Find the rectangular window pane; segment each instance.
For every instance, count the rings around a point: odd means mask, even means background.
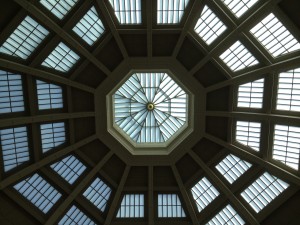
[[[182,17],[187,6],[189,2],[189,0],[182,0],[180,1],[176,0],[172,1],[168,0],[157,0],[157,23],[160,24],[176,24],[180,23]]]

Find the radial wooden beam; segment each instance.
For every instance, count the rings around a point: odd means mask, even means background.
[[[0,58],[0,67],[7,69],[7,70],[18,71],[23,74],[29,74],[34,76],[38,78],[40,78],[58,83],[66,85],[68,85],[77,89],[82,90],[86,92],[93,93],[94,95],[95,89],[77,82],[73,81],[70,80],[61,76],[48,72],[38,69],[27,66],[20,63],[14,62],[4,59]]]
[[[114,195],[114,197],[107,215],[106,219],[104,223],[104,225],[110,225],[112,221],[113,217],[115,214],[116,210],[118,210],[118,204],[120,200],[121,194],[122,192],[126,181],[131,167],[128,164],[125,169],[118,187]]]
[[[238,156],[253,163],[255,163],[266,169],[268,171],[278,177],[286,181],[294,184],[298,186],[300,186],[300,177],[276,165],[261,158],[256,155],[249,152],[243,149],[233,145],[225,141],[210,134],[206,133],[203,137],[227,149]]]
[[[180,190],[181,194],[183,198],[184,203],[185,201],[185,206],[187,207],[188,215],[189,213],[193,225],[199,225],[196,213],[193,207],[188,195],[185,187],[184,186],[183,182],[177,169],[175,165],[172,165],[171,167],[175,178]]]
[[[110,152],[106,154],[94,168],[86,175],[85,176],[75,188],[68,196],[63,202],[62,204],[58,206],[54,213],[50,216],[45,225],[52,225],[57,224],[57,222],[60,217],[70,205],[74,200],[82,191],[92,180],[94,177],[102,167],[106,164],[108,160],[112,157],[113,153],[110,151]],[[104,221],[99,221],[102,222]]]
[[[218,177],[204,162],[197,154],[192,151],[189,151],[189,154],[197,163],[209,177],[214,183],[218,185],[219,189],[223,192],[235,207],[235,209],[241,213],[248,223],[254,225],[258,225],[260,224],[256,219],[240,201],[231,191]]]
[[[118,31],[117,32],[116,26],[114,23],[112,16],[110,14],[109,10],[106,5],[104,1],[102,0],[96,0],[97,5],[99,6],[99,11],[100,9],[110,30],[113,36],[116,41],[119,48],[122,54],[125,59],[128,58],[128,54],[121,38]]]
[[[42,115],[31,116],[19,117],[13,118],[1,119],[0,128],[2,128],[12,126],[17,126],[21,125],[26,124],[38,123],[46,121],[49,122],[61,120],[74,119],[82,118],[93,117],[95,116],[95,112],[78,112],[74,113],[61,113]]]
[[[67,154],[68,154],[85,145],[97,139],[96,135],[92,135],[92,136],[86,138],[76,143],[65,148],[50,155],[45,157],[39,161],[32,164],[28,166],[8,177],[4,179],[0,182],[0,190],[1,190],[21,179],[29,175],[40,168],[49,164],[62,157]]]
[[[92,62],[92,63],[106,74],[109,75],[110,73],[109,69],[94,56],[77,41],[66,31],[57,24],[49,17],[45,14],[38,8],[30,2],[26,0],[14,0],[14,1],[41,21],[44,22],[45,25],[52,30],[67,43],[79,53]]]

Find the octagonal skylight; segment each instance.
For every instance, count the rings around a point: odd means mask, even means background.
[[[187,93],[166,73],[134,73],[114,94],[114,122],[130,139],[136,143],[162,143],[167,141],[187,122]]]

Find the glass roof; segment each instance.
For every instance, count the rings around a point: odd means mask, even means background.
[[[187,121],[187,95],[183,89],[166,73],[135,73],[118,89],[114,95],[114,112],[115,122],[134,142],[141,143],[158,143],[165,142],[175,134]]]

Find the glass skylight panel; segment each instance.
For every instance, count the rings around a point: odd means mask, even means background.
[[[76,225],[74,224],[83,225],[95,225],[97,224],[93,221],[79,209],[75,206],[73,205],[60,221],[59,220],[58,225]]]
[[[239,107],[250,108],[262,108],[263,101],[264,83],[264,79],[260,79],[255,81],[240,85],[238,89],[238,102],[237,106]]]
[[[60,19],[63,19],[66,14],[70,11],[77,2],[79,0],[44,0],[40,0],[40,3],[45,7],[52,13],[57,17]]]
[[[141,24],[142,22],[141,4],[141,0],[109,0],[110,3],[114,10],[116,16],[120,24]]]
[[[273,159],[280,161],[290,167],[298,171],[299,165],[300,143],[300,127],[289,126],[279,125],[275,125],[274,143],[273,146]]]
[[[87,199],[88,200],[100,210],[103,212],[104,212],[108,201],[111,194],[111,188],[107,186],[107,184],[103,182],[100,178],[96,178],[94,181],[87,189],[83,194]]]
[[[119,209],[116,217],[119,218],[143,218],[144,216],[144,195],[142,194],[125,194],[123,198]]]
[[[4,171],[6,172],[24,163],[25,162],[29,161],[30,157],[29,154],[28,139],[27,128],[25,127],[15,127],[17,128],[12,128],[4,129],[0,130],[1,143],[1,147],[3,160]]]
[[[63,144],[66,140],[65,127],[65,123],[63,122],[57,122],[59,123],[55,123],[41,124],[40,127],[41,134],[42,148],[43,153],[44,153]]]
[[[245,222],[238,214],[233,208],[231,205],[228,205],[224,208],[207,223],[206,225],[221,225],[225,224],[238,225],[244,225],[245,223]]]
[[[60,198],[62,196],[61,193],[60,193],[38,174],[35,174],[23,180],[15,185],[14,184],[14,189],[16,190],[45,214],[51,209]]]
[[[134,142],[141,143],[160,143],[166,141],[186,123],[187,111],[187,95],[183,89],[170,77],[165,73],[135,73],[120,87],[114,95],[114,104],[115,122]]]
[[[266,172],[261,176],[246,189],[241,193],[241,195],[250,206],[254,209],[256,213],[260,212],[265,207],[286,189],[290,186],[290,185],[267,172]]]
[[[204,40],[207,45],[209,45],[219,36],[226,30],[226,26],[225,25],[215,14],[209,7],[205,6],[204,7],[204,8],[199,19],[198,20],[195,27],[194,28],[195,32]]]
[[[273,13],[271,13],[253,28],[250,31],[254,36],[268,51],[273,57],[281,56],[300,49],[300,44],[295,38],[278,19]]]
[[[259,63],[256,59],[240,41],[237,41],[228,49],[223,53],[220,57],[224,62],[231,70],[235,72],[236,71],[241,70],[245,68],[253,66]]]
[[[74,32],[90,45],[92,45],[101,37],[105,30],[104,26],[98,15],[98,14],[94,6],[84,15],[84,16],[76,25],[73,29]]]
[[[278,88],[277,99],[277,105],[276,109],[279,110],[296,111],[300,111],[300,68],[280,73],[279,76]]]
[[[181,19],[188,4],[189,0],[157,0],[157,23],[160,24],[176,24],[180,23]]]
[[[158,217],[161,218],[171,218],[186,217],[186,215],[181,204],[181,202],[177,194],[158,194]]]
[[[37,88],[37,93],[39,110],[64,108],[63,107],[63,96],[62,89],[60,86],[42,81],[41,80],[37,80],[36,82]]]
[[[9,72],[0,70],[0,114],[6,113],[19,112],[24,111],[24,102],[23,91],[22,80],[21,75],[10,73]]]
[[[50,54],[44,61],[42,64],[43,66],[55,69],[55,70],[63,72],[68,72],[80,58],[78,55],[67,46],[65,44],[61,42]]]
[[[241,121],[237,121],[236,126],[236,141],[240,142],[242,144],[251,148],[256,151],[259,151],[260,147],[260,138],[261,128],[261,124],[256,122]]]
[[[258,0],[221,0],[230,10],[237,18],[241,17],[245,12],[255,4]]]
[[[82,174],[86,169],[86,168],[87,167],[74,156],[72,155],[65,158],[60,161],[51,165],[51,168],[56,172],[65,180],[70,184],[72,185]]]
[[[234,183],[237,179],[247,171],[252,165],[249,163],[231,154],[227,156],[217,165],[216,164],[216,169],[223,175],[230,184]]]
[[[196,202],[199,213],[200,212],[208,205],[218,196],[219,196],[219,192],[217,190],[209,181],[206,177],[204,177],[191,189],[193,197]]]
[[[0,48],[0,52],[10,55],[19,57],[23,59],[27,59],[31,54],[45,38],[49,33],[46,29],[34,20],[31,17],[27,16],[16,29],[2,45]]]

